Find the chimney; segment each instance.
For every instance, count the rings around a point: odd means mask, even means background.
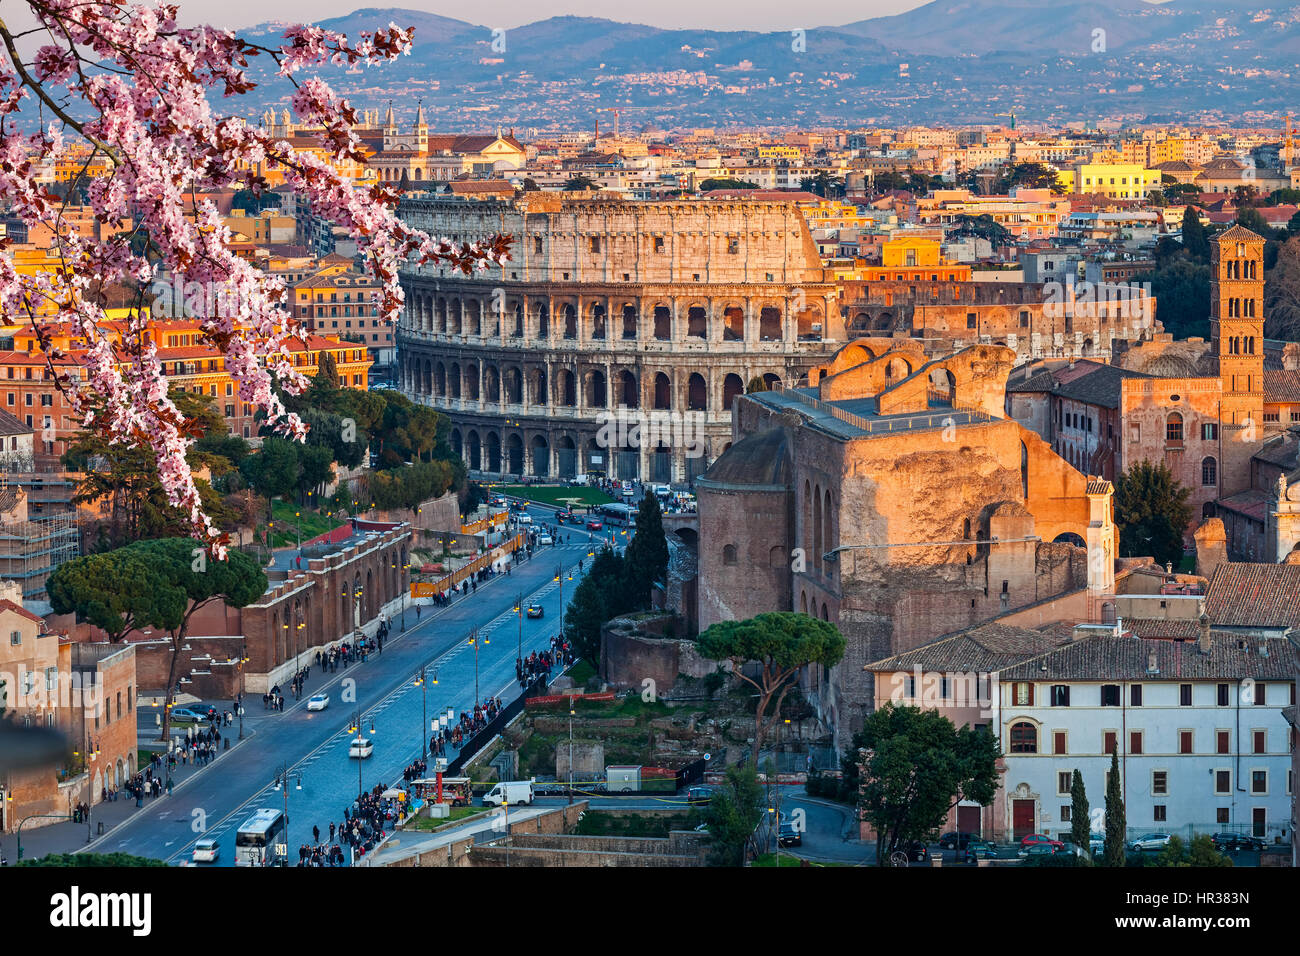
[[[1210,622],[1207,614],[1202,613],[1198,620],[1199,628],[1199,632],[1198,647],[1201,654],[1209,654],[1211,649],[1210,630]]]
[[[1159,673],[1159,669],[1157,661],[1157,655],[1155,649],[1148,652],[1147,674],[1154,675]]]

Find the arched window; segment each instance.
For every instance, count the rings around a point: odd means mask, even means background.
[[[1171,443],[1183,441],[1183,418],[1178,412],[1172,412],[1167,419],[1167,441]]]
[[[733,544],[729,544],[723,547],[723,565],[737,565],[737,548]]]
[[[1037,753],[1037,728],[1029,722],[1021,721],[1012,725],[1010,729],[1010,753],[1032,754]]]
[[[1217,460],[1213,457],[1207,457],[1202,460],[1201,467],[1201,477],[1202,485],[1206,487],[1213,487],[1217,485]]]

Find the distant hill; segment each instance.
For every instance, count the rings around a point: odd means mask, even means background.
[[[594,125],[594,106],[636,106],[627,122],[704,125],[727,122],[796,124],[898,120],[983,121],[1001,112],[1057,122],[1118,116],[1136,119],[1147,114],[1246,116],[1291,108],[1300,75],[1300,1],[1267,7],[1262,0],[1054,0],[935,0],[906,13],[815,29],[796,39],[788,32],[673,30],[592,17],[552,17],[495,35],[488,26],[402,8],[365,8],[319,24],[349,34],[393,23],[416,28],[413,54],[379,70],[325,71],[331,83],[361,108],[393,100],[400,112],[411,112],[417,98],[435,110],[436,124],[445,129],[483,128],[500,123],[525,126]],[[290,90],[263,73],[268,85],[253,98],[257,105],[285,106]],[[268,42],[280,31],[268,24],[243,33]]]

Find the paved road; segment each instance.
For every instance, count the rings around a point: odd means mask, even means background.
[[[575,540],[566,526],[566,545],[543,548],[509,575],[496,576],[448,608],[427,609],[417,625],[412,609],[406,615],[409,630],[389,638],[382,653],[370,655],[368,661],[323,676],[315,666],[305,696],[280,714],[263,714],[255,698],[246,705],[246,728],[257,731],[223,755],[206,771],[183,783],[172,796],[148,805],[131,820],[86,848],[101,852],[124,852],[178,862],[187,858],[194,842],[201,835],[219,839],[222,865],[233,865],[235,829],[258,807],[284,808],[286,795],[271,786],[281,765],[287,764],[292,782],[301,777],[302,789],[288,789],[290,856],[295,863],[297,846],[310,841],[313,824],[326,833],[358,793],[358,766],[363,788],[400,780],[402,770],[420,753],[422,737],[428,739],[424,692],[413,681],[422,663],[437,666],[438,684],[427,683],[427,714],[431,719],[441,709],[468,710],[475,699],[475,650],[465,642],[472,626],[488,639],[478,647],[478,699],[496,695],[507,701],[518,693],[513,666],[521,640],[524,654],[547,648],[560,626],[561,586],[552,580],[557,562],[567,569],[563,586],[566,603],[582,575],[575,567],[580,559],[589,568],[589,542],[584,534]],[[347,757],[348,725],[359,706],[365,731],[374,725],[375,754],[364,762]],[[525,601],[543,604],[542,619],[520,621],[513,609],[516,594],[522,590]],[[326,711],[307,712],[306,697],[323,690],[332,696]]]

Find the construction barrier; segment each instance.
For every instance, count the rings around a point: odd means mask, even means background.
[[[498,525],[504,525],[509,517],[509,511],[502,511],[461,526],[461,534],[472,535],[485,530],[489,530]]]
[[[494,548],[487,554],[483,555],[459,569],[433,582],[411,582],[411,594],[412,600],[447,592],[484,568],[491,567],[494,562],[522,547],[525,536],[521,533]]]

